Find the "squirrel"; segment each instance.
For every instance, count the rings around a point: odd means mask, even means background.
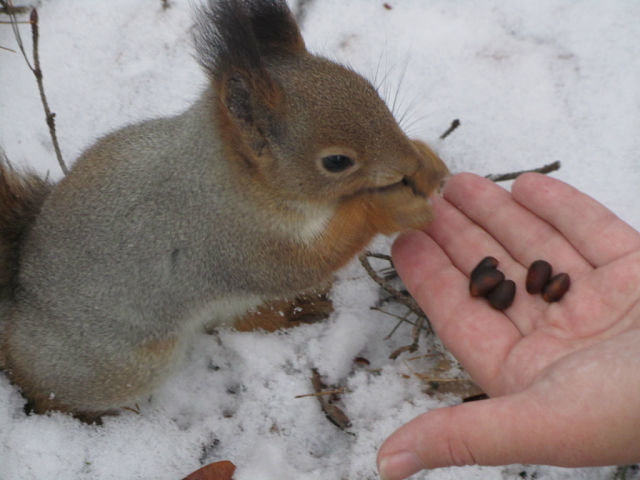
[[[101,138],[79,157],[68,175],[55,185],[32,174],[18,173],[4,157],[0,167],[0,367],[21,390],[36,413],[58,410],[91,420],[142,400],[170,376],[194,333],[205,324],[226,325],[263,302],[290,297],[324,284],[376,236],[426,226],[432,217],[428,199],[448,174],[447,167],[425,143],[407,138],[374,87],[354,71],[308,51],[286,0],[210,0],[196,9],[194,40],[198,59],[207,74],[207,85],[198,100],[181,114],[126,126]]]

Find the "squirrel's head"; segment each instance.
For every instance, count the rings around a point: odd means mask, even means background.
[[[284,0],[209,0],[208,5],[198,11],[196,45],[200,61],[211,78],[217,99],[216,114],[221,125],[225,141],[249,173],[277,190],[281,196],[295,200],[338,202],[343,198],[402,185],[425,197],[437,188],[447,169],[436,155],[408,139],[373,86],[354,71],[308,52],[296,23]]]

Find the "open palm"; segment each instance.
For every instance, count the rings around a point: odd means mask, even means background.
[[[465,464],[541,463],[568,466],[613,464],[640,461],[640,259],[640,234],[597,202],[562,182],[537,174],[524,175],[515,182],[510,193],[487,180],[471,174],[460,174],[449,180],[443,198],[433,199],[435,222],[424,232],[406,233],[396,241],[393,251],[395,265],[409,290],[427,313],[442,340],[491,399],[426,413],[398,430],[384,443],[379,454],[379,465],[384,478],[398,480],[420,469]],[[484,300],[470,297],[467,289],[469,272],[487,254],[500,260],[499,269],[519,286],[513,305],[502,312],[492,309]],[[556,272],[565,271],[571,275],[572,287],[560,302],[550,304],[524,290],[527,267],[536,259],[548,260]]]

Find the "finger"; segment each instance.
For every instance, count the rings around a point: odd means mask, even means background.
[[[381,446],[378,456],[378,466],[385,480],[399,480],[421,469],[469,464],[500,465],[517,463],[546,464],[569,467],[624,464],[637,461],[640,432],[636,427],[639,418],[637,396],[636,370],[628,365],[637,356],[638,334],[619,336],[615,345],[602,344],[580,355],[570,356],[561,361],[564,365],[557,368],[529,389],[516,394],[434,410],[420,416],[397,430]],[[606,369],[601,367],[607,360],[611,361]],[[602,395],[603,391],[613,392],[613,395]]]
[[[640,249],[640,234],[605,207],[587,195],[560,181],[540,174],[527,174],[522,176],[513,184],[512,193],[514,199],[551,224],[562,233],[575,248],[594,266],[600,266],[618,259],[632,251]]]
[[[400,236],[393,245],[392,254],[395,265],[406,286],[430,319],[434,328],[447,347],[459,360],[478,384],[488,392],[495,391],[497,375],[507,354],[521,337],[520,333],[504,314],[485,305],[478,305],[478,299],[470,298],[467,287],[468,281],[467,276],[455,267],[441,248],[428,236],[422,232],[412,232]]]
[[[464,465],[497,465],[515,463],[528,463],[534,457],[533,452],[539,449],[537,437],[545,437],[543,429],[546,425],[538,415],[539,407],[520,395],[515,395],[462,404],[457,406],[435,409],[420,416],[398,429],[384,442],[379,451],[377,462],[381,478],[385,480],[401,480],[421,470]]]
[[[555,305],[557,309],[549,318],[549,324],[564,331],[577,338],[589,338],[608,333],[616,328],[616,324],[625,325],[628,319],[633,317],[634,308],[640,310],[640,250],[635,252],[595,270],[590,274],[571,280],[571,289],[561,302]]]
[[[516,295],[513,304],[503,312],[516,326],[523,335],[529,334],[542,320],[542,313],[547,306],[539,296],[522,295],[519,291],[525,283],[526,269],[505,250],[499,242],[485,230],[444,199],[435,198],[432,203],[435,219],[427,232],[444,251],[454,265],[467,276],[483,257],[490,255],[496,258],[499,262],[498,268],[504,273],[507,278],[513,280],[517,287]],[[490,308],[485,299],[475,299],[477,311],[483,311]],[[461,292],[464,285],[468,284],[468,280],[464,283],[457,287]]]
[[[446,253],[454,265],[468,277],[480,260],[489,255],[494,257],[500,261],[500,268],[504,267],[506,261],[519,264],[504,247],[483,228],[469,218],[454,205],[444,198],[432,198],[432,208],[434,220],[425,231]]]
[[[457,207],[472,220],[477,223],[496,239],[506,250],[526,268],[535,260],[541,258],[547,260],[559,271],[568,271],[575,273],[591,270],[591,266],[564,236],[551,225],[514,200],[509,192],[483,177],[465,173],[457,175],[448,182],[445,191],[445,198]]]

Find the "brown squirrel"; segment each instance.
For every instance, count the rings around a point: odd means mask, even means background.
[[[448,173],[444,164],[424,143],[408,140],[371,84],[353,71],[307,51],[297,25],[284,0],[212,0],[197,10],[195,42],[199,60],[210,80],[200,99],[182,114],[127,126],[102,138],[83,153],[67,176],[54,186],[33,175],[17,174],[4,159],[0,172],[0,364],[38,412],[55,409],[90,418],[134,404],[166,379],[194,331],[205,323],[226,324],[266,300],[284,298],[323,284],[378,233],[388,234],[425,225],[432,217],[427,199]]]

